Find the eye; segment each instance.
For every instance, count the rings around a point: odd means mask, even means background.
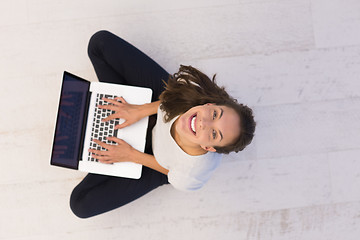
[[[216,139],[217,134],[215,130],[213,130],[212,133],[213,139]]]
[[[217,111],[214,111],[213,116],[213,120],[215,120],[217,116]]]

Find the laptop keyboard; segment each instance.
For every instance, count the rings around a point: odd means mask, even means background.
[[[109,103],[101,99],[104,98],[113,99],[118,96],[103,94],[97,94],[96,101],[95,113],[94,114],[92,130],[90,144],[90,148],[103,151],[107,150],[93,141],[93,139],[96,139],[111,145],[115,145],[116,143],[108,140],[105,138],[113,136],[117,136],[117,130],[114,129],[115,126],[119,124],[119,119],[114,119],[106,122],[100,121],[115,112],[107,109],[103,109],[96,107],[99,105],[108,105]],[[98,162],[98,160],[92,157],[92,153],[89,152],[87,161]]]

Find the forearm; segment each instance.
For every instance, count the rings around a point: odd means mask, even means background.
[[[149,116],[150,116],[157,113],[158,108],[160,104],[160,101],[156,101],[156,102],[147,103],[147,104],[140,105],[140,110],[142,114],[144,117]]]
[[[155,170],[164,174],[167,175],[169,171],[161,166],[156,160],[154,156],[146,153],[141,152],[135,149],[132,149],[130,156],[131,161],[137,163]]]

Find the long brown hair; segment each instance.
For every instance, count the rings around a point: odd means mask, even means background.
[[[161,109],[166,112],[164,119],[167,122],[175,117],[184,113],[190,109],[190,108],[208,103],[213,103],[217,105],[222,105],[230,107],[236,111],[240,118],[240,134],[237,140],[233,144],[223,147],[214,147],[218,153],[223,153],[227,154],[233,151],[237,152],[243,150],[253,139],[256,124],[254,120],[253,114],[251,109],[245,105],[239,103],[226,92],[224,87],[219,87],[216,83],[215,79],[216,75],[211,79],[203,73],[196,69],[190,66],[185,66],[181,65],[179,71],[168,78],[165,89],[160,96],[161,105]]]

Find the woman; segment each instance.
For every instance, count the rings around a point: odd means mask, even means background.
[[[86,218],[106,212],[124,205],[140,197],[159,186],[169,183],[178,189],[188,191],[199,189],[204,185],[221,160],[221,153],[237,152],[243,150],[252,140],[255,129],[255,124],[251,109],[241,104],[227,94],[225,90],[215,85],[215,75],[212,81],[205,75],[193,67],[181,66],[179,72],[171,76],[161,67],[146,55],[127,42],[107,31],[100,31],[93,35],[89,43],[88,53],[99,80],[105,82],[146,87],[153,89],[152,103],[141,105],[133,105],[128,103],[121,97],[116,100],[104,99],[109,104],[98,107],[116,112],[103,120],[108,121],[115,118],[123,118],[125,122],[115,127],[120,129],[128,126],[147,116],[150,116],[145,151],[144,153],[136,150],[124,141],[115,137],[109,137],[118,145],[108,145],[99,141],[96,142],[108,151],[89,149],[95,158],[105,164],[126,161],[138,163],[144,165],[141,179],[130,179],[92,174],[88,174],[80,184],[73,190],[70,201],[71,210],[80,218]]]

